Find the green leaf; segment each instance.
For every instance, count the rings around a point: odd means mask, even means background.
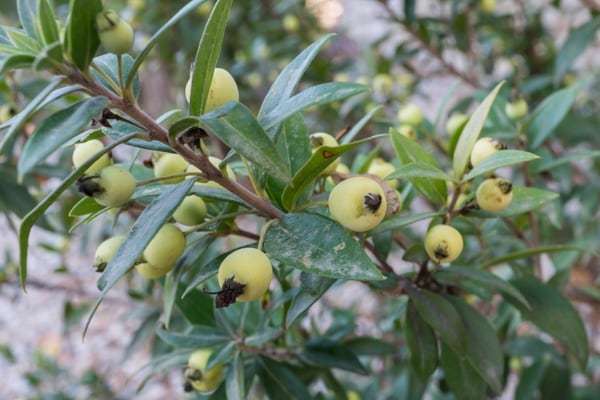
[[[307,213],[289,213],[279,220],[275,220],[269,225],[264,238],[264,250],[273,258],[287,265],[316,275],[339,279],[360,280],[382,280],[383,276],[358,243],[346,230],[334,221],[320,215]]]
[[[294,176],[291,181],[284,189],[282,196],[282,204],[287,211],[293,209],[299,197],[321,174],[324,169],[346,152],[355,147],[366,142],[380,138],[385,135],[376,135],[371,137],[343,145],[333,147],[325,146],[321,146],[319,151],[314,152],[301,168]]]
[[[457,400],[480,400],[486,398],[486,384],[472,366],[472,364],[464,357],[458,355],[446,344],[442,343],[441,360],[441,366],[444,372],[445,381],[455,396]]]
[[[472,367],[491,388],[497,394],[502,393],[504,369],[504,356],[500,342],[497,336],[496,332],[487,319],[482,316],[472,307],[466,304],[463,299],[446,295],[446,299],[454,306],[461,318],[465,327],[466,339],[466,356]]]
[[[437,180],[448,181],[452,182],[455,180],[439,168],[430,164],[422,162],[413,162],[411,163],[404,164],[384,178],[387,180],[392,179],[426,178]]]
[[[527,400],[536,397],[536,392],[537,392],[545,371],[551,361],[551,357],[550,356],[535,360],[532,364],[524,368],[522,372],[517,386],[515,392],[515,400]]]
[[[100,44],[99,37],[96,29],[95,22],[96,15],[103,10],[102,0],[70,0],[69,14],[70,18],[65,29],[65,48],[73,63],[82,71],[87,71],[88,67],[92,60]]]
[[[484,159],[471,170],[462,180],[464,182],[468,181],[476,177],[492,172],[496,169],[525,162],[541,158],[533,153],[517,150],[503,150],[495,153]]]
[[[39,20],[43,42],[47,45],[60,41],[59,30],[56,21],[56,16],[52,7],[48,0],[39,0],[38,4],[39,14]]]
[[[455,179],[460,180],[462,177],[468,164],[472,149],[479,136],[494,101],[498,93],[504,82],[500,82],[487,96],[472,114],[462,131],[457,143],[453,158],[453,172]]]
[[[17,0],[17,7],[19,16],[19,20],[22,26],[29,36],[33,38],[38,38],[39,29],[38,28],[38,17],[39,13],[38,6],[38,0]]]
[[[312,398],[304,384],[285,363],[275,361],[265,357],[256,356],[256,367],[260,381],[269,399],[303,400]]]
[[[416,222],[423,220],[437,217],[443,215],[443,211],[437,211],[435,212],[427,212],[404,215],[399,215],[385,220],[372,230],[372,234],[377,235],[381,233],[399,229],[407,225],[411,225]]]
[[[215,319],[214,314],[214,300],[211,296],[206,294],[199,290],[190,290],[184,298],[182,294],[176,297],[176,305],[186,319],[193,325],[199,325],[214,324]]]
[[[31,68],[36,59],[36,57],[28,53],[19,53],[3,58],[0,62],[0,73],[2,75],[8,71],[13,69],[24,68]]]
[[[196,52],[192,74],[192,82],[189,109],[189,113],[194,116],[204,114],[210,88],[214,71],[218,61],[230,11],[233,0],[218,0],[214,5],[205,26]]]
[[[510,217],[519,215],[533,211],[540,211],[542,206],[558,198],[559,194],[555,192],[539,188],[518,186],[512,185],[513,198],[510,205],[506,208],[500,211],[494,212],[488,212],[481,210],[471,211],[472,215],[483,217]]]
[[[97,212],[104,209],[105,207],[100,205],[91,197],[84,196],[86,197],[81,198],[78,202],[73,205],[69,211],[68,215],[72,217],[78,217],[83,216]]]
[[[512,303],[521,313],[523,318],[532,322],[559,341],[578,361],[580,368],[584,369],[587,364],[589,354],[588,339],[584,325],[577,311],[569,301],[559,291],[532,278],[520,278],[512,281],[513,285],[522,293],[532,308],[527,310],[518,302]]]
[[[451,265],[436,273],[435,278],[446,282],[448,277],[449,278],[459,283],[465,279],[478,283],[497,290],[510,296],[517,301],[519,301],[524,308],[529,308],[529,305],[521,293],[513,286],[508,282],[504,280],[492,273],[484,270],[471,267],[464,267],[455,265]]]
[[[40,51],[32,65],[33,71],[53,70],[57,68],[63,61],[63,48],[61,42],[55,42],[51,44],[46,46]]]
[[[549,171],[556,168],[566,164],[569,164],[575,161],[579,161],[588,158],[596,158],[600,157],[600,150],[590,150],[586,151],[579,151],[565,155],[559,158],[550,160],[542,159],[539,161],[531,164],[531,172],[535,174],[540,173],[544,171]]]
[[[261,168],[268,174],[284,181],[288,181],[291,179],[288,167],[278,153],[275,145],[271,140],[247,107],[237,102],[230,102],[225,106],[201,116],[202,126],[212,133],[240,155]]]
[[[112,286],[133,266],[138,258],[159,229],[170,217],[179,204],[187,194],[196,180],[191,179],[187,179],[182,182],[172,186],[149,204],[135,221],[128,234],[125,240],[114,255],[98,280],[98,287],[102,292],[104,296]]]
[[[266,130],[272,128],[290,116],[309,107],[328,103],[350,97],[368,90],[367,86],[355,83],[347,82],[330,82],[311,87],[303,91],[287,100],[282,102],[269,113],[259,120]]]
[[[421,318],[436,331],[440,338],[445,343],[456,353],[462,358],[466,354],[466,333],[460,316],[451,303],[442,296],[426,290],[417,289],[409,286],[408,295]]]
[[[4,30],[7,36],[14,45],[15,48],[21,52],[30,54],[34,55],[43,47],[37,40],[21,30],[16,28],[4,27]]]
[[[111,121],[111,127],[102,126],[101,129],[102,133],[111,138],[116,140],[133,133],[141,134],[140,129],[124,121]],[[149,150],[167,152],[172,152],[173,150],[168,146],[160,142],[152,140],[152,142],[148,135],[147,139],[134,139],[127,143],[128,145]],[[146,135],[146,132],[142,133]]]
[[[321,367],[341,369],[363,375],[367,375],[368,371],[361,363],[356,355],[346,347],[338,342],[323,338],[314,338],[307,342],[303,349],[298,354],[301,359],[316,366]]]
[[[28,247],[28,241],[31,230],[36,221],[41,218],[49,207],[55,203],[59,196],[71,186],[85,171],[88,168],[104,154],[101,152],[97,152],[92,156],[77,169],[70,174],[60,185],[51,192],[32,209],[23,219],[19,228],[19,242],[20,260],[19,271],[21,286],[25,291],[25,284],[27,275]],[[105,147],[105,151],[109,151],[130,139],[134,136],[130,135]]]
[[[438,365],[438,345],[437,338],[433,329],[420,316],[416,310],[412,301],[408,301],[405,328],[406,341],[410,352],[410,360],[412,368],[423,382],[426,382],[436,369]]]
[[[535,150],[548,138],[563,119],[571,108],[575,100],[577,92],[579,91],[580,85],[576,84],[567,88],[555,92],[549,96],[535,109],[527,123],[527,131],[526,129],[528,148]]]
[[[258,119],[264,126],[264,121],[267,115],[271,115],[272,111],[281,104],[289,99],[292,95],[302,76],[312,61],[320,50],[329,40],[334,34],[330,34],[320,38],[314,42],[297,56],[285,67],[275,80],[265,97],[258,113]]]
[[[179,119],[173,122],[170,126],[168,130],[169,141],[173,144],[178,135],[184,132],[193,127],[197,127],[201,121],[196,117],[187,116]]]
[[[291,327],[294,322],[320,298],[337,280],[334,279],[322,277],[302,272],[301,275],[301,286],[300,288],[292,300],[286,316],[286,326]]]
[[[593,41],[600,26],[600,18],[595,18],[571,31],[569,35],[558,51],[554,58],[554,64],[553,81],[555,85],[558,85],[560,81],[575,61],[586,49]]]
[[[245,378],[243,358],[240,352],[236,352],[228,369],[225,381],[226,394],[228,400],[246,400]]]
[[[216,327],[210,326],[195,325],[189,332],[179,333],[170,332],[159,327],[156,332],[159,338],[171,346],[178,348],[188,348],[193,349],[209,347],[226,343],[231,341],[231,337],[228,336],[227,333]]]
[[[171,27],[181,20],[185,16],[189,13],[197,9],[198,6],[207,1],[208,0],[194,0],[189,2],[183,7],[168,21],[155,32],[151,38],[147,41],[145,46],[137,55],[129,73],[125,81],[126,88],[131,88],[133,80],[142,64],[160,37],[166,33],[172,33]]]
[[[391,129],[390,132],[392,143],[398,158],[402,165],[412,163],[428,164],[437,169],[440,169],[439,165],[433,156],[416,142],[399,133],[396,129]],[[439,205],[444,204],[447,200],[447,187],[444,181],[437,179],[432,179],[424,177],[414,177],[408,179],[419,193],[420,193],[427,199],[433,203]]]
[[[120,82],[119,77],[118,56],[112,53],[108,53],[94,58],[91,72],[100,83],[114,93],[120,95],[119,82]],[[132,70],[134,59],[128,54],[122,54],[121,59],[123,75],[128,75]],[[133,93],[136,98],[139,93],[139,82],[138,75],[135,73],[133,83]],[[106,76],[110,77],[110,81],[107,81]],[[103,74],[99,72],[101,70]]]
[[[21,177],[30,171],[50,154],[59,148],[70,139],[79,134],[82,129],[88,125],[93,118],[99,114],[108,103],[108,99],[104,97],[96,97],[79,101],[57,112],[43,120],[37,127],[32,134],[25,145],[23,152],[19,160],[18,169],[19,176]]]
[[[557,252],[570,251],[584,251],[586,250],[576,246],[570,245],[551,245],[547,246],[544,246],[516,251],[494,259],[486,261],[479,266],[479,268],[484,269],[495,265],[499,265],[505,263],[518,259],[531,257],[540,254]]]

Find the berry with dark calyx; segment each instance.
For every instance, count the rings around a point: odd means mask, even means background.
[[[134,192],[136,187],[135,179],[131,173],[123,168],[113,166],[109,166],[102,169],[99,174],[89,175],[80,177],[77,182],[79,191],[86,195],[94,198],[98,204],[107,207],[117,207],[126,203]]]
[[[94,267],[97,272],[103,272],[105,268],[113,257],[115,253],[120,246],[122,244],[126,237],[125,235],[120,235],[111,237],[102,242],[97,248],[95,252],[94,261]]]
[[[208,362],[212,353],[210,349],[198,349],[191,354],[188,360],[187,366],[184,370],[184,389],[187,393],[193,390],[205,394],[209,394],[215,391],[224,379],[223,368],[222,364],[218,364],[211,369],[207,369]]]
[[[476,201],[480,208],[484,210],[493,212],[503,210],[511,204],[513,196],[512,185],[510,181],[496,177],[485,179],[485,180],[479,184],[476,193]]]
[[[374,179],[359,176],[350,178],[343,181],[336,185],[331,191],[328,201],[329,210],[336,221],[346,228],[356,232],[364,232],[373,229],[382,221],[386,214],[387,206],[387,202],[384,190]]]
[[[461,254],[464,245],[462,235],[453,226],[442,224],[432,227],[426,234],[424,241],[424,247],[431,260],[432,260],[438,263],[448,263],[455,260]]]
[[[483,160],[498,151],[506,149],[506,145],[495,139],[488,137],[482,137],[476,141],[470,155],[470,161],[473,168]]]
[[[75,169],[79,168],[84,163],[93,155],[104,148],[104,144],[98,138],[84,142],[75,144],[72,156],[73,165]],[[105,167],[109,166],[112,162],[110,152],[104,154],[89,167],[86,169],[85,174],[94,174],[100,172]]]

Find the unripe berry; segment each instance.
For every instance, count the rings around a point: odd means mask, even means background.
[[[328,203],[329,209],[334,219],[343,226],[355,232],[362,232],[370,230],[374,228],[382,221],[385,216],[387,208],[387,202],[384,191],[376,181],[367,177],[352,177],[341,182],[334,187],[329,196]]]
[[[147,279],[156,279],[161,277],[165,275],[172,269],[174,265],[167,267],[157,267],[148,262],[143,262],[135,265],[134,267],[138,273],[142,276]]]
[[[412,140],[415,140],[417,135],[416,131],[413,126],[405,124],[398,126],[398,132],[402,135]]]
[[[205,108],[205,112],[208,112],[220,107],[231,101],[239,101],[239,93],[237,85],[233,77],[227,70],[220,68],[215,68],[213,75]],[[190,77],[185,86],[185,97],[189,104],[191,96],[192,81]]]
[[[180,174],[184,174],[189,165],[185,159],[181,156],[179,154],[165,153],[153,162],[153,168],[155,177],[160,178]],[[167,184],[172,184],[180,182],[186,177],[181,176],[179,177],[174,177],[161,180],[162,183]]]
[[[446,122],[445,127],[447,133],[451,137],[461,132],[468,120],[468,118],[465,114],[458,112],[454,112],[456,113],[451,114]]]
[[[154,237],[149,243],[143,253],[143,258],[153,266],[159,269],[166,269],[170,271],[178,259],[183,253],[186,247],[186,239],[182,232],[176,226],[169,224],[164,224],[159,230]]]
[[[482,210],[494,212],[502,210],[509,206],[512,201],[513,195],[511,182],[501,178],[494,177],[486,179],[477,187],[476,196],[477,203]]]
[[[336,147],[339,145],[335,137],[327,133],[323,132],[318,132],[310,135],[309,137],[312,150],[313,154],[318,151],[320,147],[324,146],[331,147]],[[336,169],[339,164],[339,158],[337,158],[324,169],[321,174],[323,176],[327,176],[332,174]]]
[[[487,14],[492,13],[495,11],[496,7],[496,0],[479,0],[479,6],[482,12]]]
[[[180,204],[173,214],[175,221],[183,225],[190,226],[198,225],[203,222],[207,214],[206,204],[201,197],[194,195],[188,195]]]
[[[206,367],[211,355],[211,350],[207,349],[200,349],[193,352],[188,359],[188,365],[184,372],[185,388],[186,391],[191,391],[191,389],[206,394],[212,393],[220,385],[224,378],[222,364],[218,364],[209,370]]]
[[[243,248],[230,253],[222,262],[218,271],[218,279],[221,290],[217,298],[217,307],[225,307],[237,301],[245,302],[257,300],[265,293],[268,288],[272,278],[272,268],[270,260],[262,251],[252,248]]]
[[[135,179],[131,173],[125,169],[113,166],[109,166],[102,169],[99,174],[89,175],[81,177],[78,181],[78,188],[80,192],[95,199],[97,203],[106,207],[115,207],[120,206],[127,202],[135,191],[136,185]]]
[[[373,159],[368,168],[367,173],[374,175],[382,179],[382,180],[395,171],[395,167],[389,162],[381,158]],[[392,179],[390,180],[386,180],[385,183],[392,187],[396,187],[398,184],[398,179]]]
[[[119,55],[128,52],[131,48],[133,44],[134,34],[132,27],[126,22],[120,18],[116,12],[112,10],[107,10],[100,13],[96,16],[96,25],[100,41],[107,52]]]
[[[381,73],[374,76],[372,84],[375,93],[385,96],[389,96],[392,93],[394,84],[392,78],[389,74],[385,73]]]
[[[414,127],[420,125],[423,119],[422,111],[417,105],[410,103],[399,109],[398,114],[398,118],[401,124],[405,124],[410,125]]]
[[[72,158],[74,168],[76,169],[89,159],[93,155],[104,148],[104,144],[98,139],[95,139],[84,142],[75,144]],[[100,172],[105,167],[111,165],[111,160],[110,153],[105,153],[85,171],[85,174],[94,174]]]
[[[105,268],[113,257],[115,253],[120,246],[122,244],[126,237],[125,235],[117,235],[109,238],[102,242],[97,248],[95,252],[94,261],[94,267],[97,272],[103,272]]]
[[[527,114],[528,110],[528,104],[524,99],[520,99],[513,102],[506,103],[505,107],[505,111],[508,117],[514,120],[519,120]]]
[[[438,263],[448,263],[456,259],[461,253],[464,245],[462,236],[456,229],[449,225],[436,225],[429,230],[426,235],[424,241],[424,247],[431,260],[432,260]]]
[[[287,15],[284,15],[282,24],[285,31],[292,33],[296,32],[299,30],[300,26],[300,22],[298,18],[294,15],[290,14],[285,14]]]
[[[498,140],[488,137],[484,137],[477,140],[474,146],[470,155],[470,161],[472,166],[474,167],[486,158],[500,150],[506,149],[506,146]]]

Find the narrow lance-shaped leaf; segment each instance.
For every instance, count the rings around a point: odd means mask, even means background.
[[[453,158],[453,171],[455,179],[460,180],[468,164],[472,149],[479,136],[492,105],[500,89],[504,82],[500,82],[487,96],[472,114],[462,131],[461,135],[457,143]]]
[[[335,368],[350,371],[358,374],[365,375],[368,373],[367,369],[363,366],[356,355],[344,345],[327,339],[317,338],[308,342],[299,354],[300,358],[319,367]]]
[[[27,173],[49,155],[70,139],[75,136],[97,116],[108,103],[108,99],[104,97],[95,97],[77,102],[57,112],[43,120],[38,126],[28,140],[19,159],[18,170],[20,178]]]
[[[553,79],[555,85],[557,85],[564,75],[579,56],[588,48],[589,44],[593,41],[600,26],[600,18],[595,18],[578,27],[572,31],[558,51],[555,57]]]
[[[247,107],[237,102],[231,102],[226,105],[209,113],[203,115],[199,118],[203,127],[211,132],[240,155],[260,167],[268,174],[285,181],[290,181],[289,169],[278,153],[275,145],[271,140]]]
[[[411,163],[405,164],[395,169],[396,170],[385,177],[386,180],[391,179],[424,178],[446,181],[451,181],[455,180],[442,170],[430,164],[419,162]]]
[[[482,268],[486,268],[519,259],[531,257],[540,254],[557,252],[572,251],[585,251],[585,249],[572,245],[550,245],[548,246],[544,246],[516,251],[509,253],[497,258],[486,261],[479,267]]]
[[[486,383],[479,375],[472,366],[466,357],[462,357],[458,355],[446,344],[442,342],[441,351],[441,366],[444,372],[445,380],[455,396],[457,400],[480,400],[485,398],[486,388]]]
[[[199,43],[194,62],[194,67],[192,73],[192,81],[189,109],[190,115],[200,115],[204,113],[215,67],[219,57],[232,3],[232,0],[218,0],[213,7],[205,27]]]
[[[83,71],[87,71],[88,67],[92,60],[100,44],[98,33],[96,29],[95,22],[96,15],[103,10],[102,0],[71,0],[69,10],[70,19],[65,30],[65,47],[71,59],[75,65]]]
[[[367,86],[355,83],[347,82],[330,82],[311,87],[303,91],[289,99],[281,103],[263,118],[259,119],[267,131],[268,130],[295,113],[312,106],[326,104],[362,93],[368,89]]]
[[[38,4],[38,0],[18,0],[17,4],[17,8],[19,16],[19,20],[27,34],[33,38],[38,38],[38,30],[37,21],[39,13]]]
[[[170,332],[164,329],[160,328],[156,330],[157,335],[167,344],[176,348],[203,348],[222,344],[231,340],[227,333],[216,327],[199,325],[195,325],[191,331],[184,333],[180,333]]]
[[[51,5],[48,0],[39,0],[38,6],[39,10],[39,19],[41,27],[41,31],[43,38],[44,43],[47,45],[51,44],[60,40],[59,32],[54,11]]]
[[[265,234],[263,248],[271,257],[285,264],[309,273],[330,278],[361,280],[381,280],[383,276],[358,243],[347,231],[334,221],[320,215],[305,213],[290,213],[270,224]]]
[[[420,316],[416,310],[412,301],[409,300],[407,307],[405,330],[407,344],[410,351],[410,358],[411,364],[416,373],[423,382],[425,383],[438,366],[438,347],[437,338],[434,331]]]
[[[275,80],[265,97],[258,113],[258,120],[263,124],[264,118],[283,102],[290,98],[305,71],[323,46],[324,46],[334,34],[329,34],[317,40],[304,50],[285,67]]]
[[[94,154],[77,169],[70,174],[59,186],[50,193],[31,210],[23,219],[19,228],[20,273],[20,280],[22,288],[25,290],[25,286],[27,274],[28,251],[28,241],[31,230],[36,221],[41,218],[48,208],[57,200],[59,196],[71,186],[90,166],[107,152],[119,145],[133,138],[136,134],[131,134],[106,146],[104,150]]]
[[[228,400],[242,400],[246,399],[245,380],[243,357],[240,352],[236,352],[234,356],[231,364],[227,371],[225,387]]]
[[[519,278],[511,282],[523,295],[531,306],[531,309],[527,309],[517,302],[512,303],[519,310],[524,318],[532,322],[559,341],[578,361],[580,368],[585,368],[589,355],[588,339],[584,325],[577,311],[569,301],[559,291],[532,278]]]
[[[176,208],[187,194],[196,180],[192,179],[187,179],[182,182],[169,188],[149,204],[140,215],[131,228],[126,238],[114,255],[98,280],[98,288],[102,290],[102,295],[105,295],[112,286],[133,266],[140,255],[159,229],[172,214]]]
[[[155,32],[151,38],[147,41],[145,46],[137,55],[131,68],[130,72],[126,75],[125,86],[129,89],[131,88],[134,79],[140,67],[160,37],[165,33],[170,32],[170,28],[178,22],[189,13],[197,9],[198,6],[207,1],[208,0],[194,0],[189,2],[177,12],[174,16]]]
[[[298,378],[286,364],[272,360],[266,357],[258,356],[256,359],[256,366],[259,378],[266,393],[270,399],[303,400],[312,398],[303,382]]]
[[[517,150],[503,150],[495,153],[484,159],[478,164],[463,178],[463,183],[474,178],[491,172],[499,168],[513,165],[534,160],[539,158],[539,156],[528,152]]]

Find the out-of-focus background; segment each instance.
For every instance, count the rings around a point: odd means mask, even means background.
[[[368,0],[250,0],[235,1],[220,64],[230,70],[240,85],[241,101],[255,110],[277,73],[308,44],[328,31],[336,33],[327,49],[308,70],[306,81],[353,80],[372,86],[370,94],[340,108],[329,106],[310,116],[309,125],[314,130],[337,132],[376,105],[383,105],[381,123],[393,121],[399,107],[411,100],[432,120],[441,109],[443,121],[453,108],[460,108],[460,99],[503,78],[532,104],[554,88],[585,78],[574,113],[567,120],[554,150],[563,151],[598,123],[599,107],[597,92],[600,61],[600,43],[594,27],[579,39],[583,42],[580,54],[560,54],[559,49],[573,30],[598,19],[600,4],[593,0],[547,1],[542,0],[418,1],[413,13],[419,17],[431,16],[431,24],[407,22],[403,2]],[[154,347],[150,339],[156,313],[160,313],[161,298],[140,282],[121,282],[106,296],[83,339],[84,324],[97,298],[96,275],[92,267],[94,245],[107,235],[105,223],[91,224],[71,233],[57,234],[35,229],[30,247],[30,268],[26,294],[20,289],[16,267],[18,256],[16,231],[20,220],[13,215],[0,213],[0,399],[38,398],[42,399],[87,398],[92,391],[98,399],[160,399],[181,397],[181,373],[152,376],[140,393],[135,393],[147,375],[143,369]],[[184,106],[183,90],[203,24],[210,10],[209,1],[176,26],[156,47],[152,61],[141,73],[141,105],[155,118],[169,108]],[[186,2],[167,0],[106,1],[135,27],[137,50],[153,33]],[[565,222],[574,224],[573,234],[598,238],[598,211],[573,200]],[[572,293],[585,320],[596,355],[600,348],[597,293]],[[570,279],[591,288],[599,267],[596,260],[588,260],[588,265],[579,265]],[[0,23],[17,25],[16,1],[4,0],[0,6]],[[584,161],[578,167],[591,196],[598,198],[598,182],[589,182],[594,162]],[[575,58],[562,73],[548,78],[545,72],[558,56]],[[47,217],[60,227],[72,223],[62,210],[53,209]],[[600,140],[597,134],[578,145],[598,149]],[[14,107],[23,107],[23,98],[3,98],[1,103]],[[59,15],[66,15],[68,2],[57,0],[53,2]],[[14,81],[9,79],[1,83],[3,94]],[[573,174],[573,170],[560,170],[557,174]]]

